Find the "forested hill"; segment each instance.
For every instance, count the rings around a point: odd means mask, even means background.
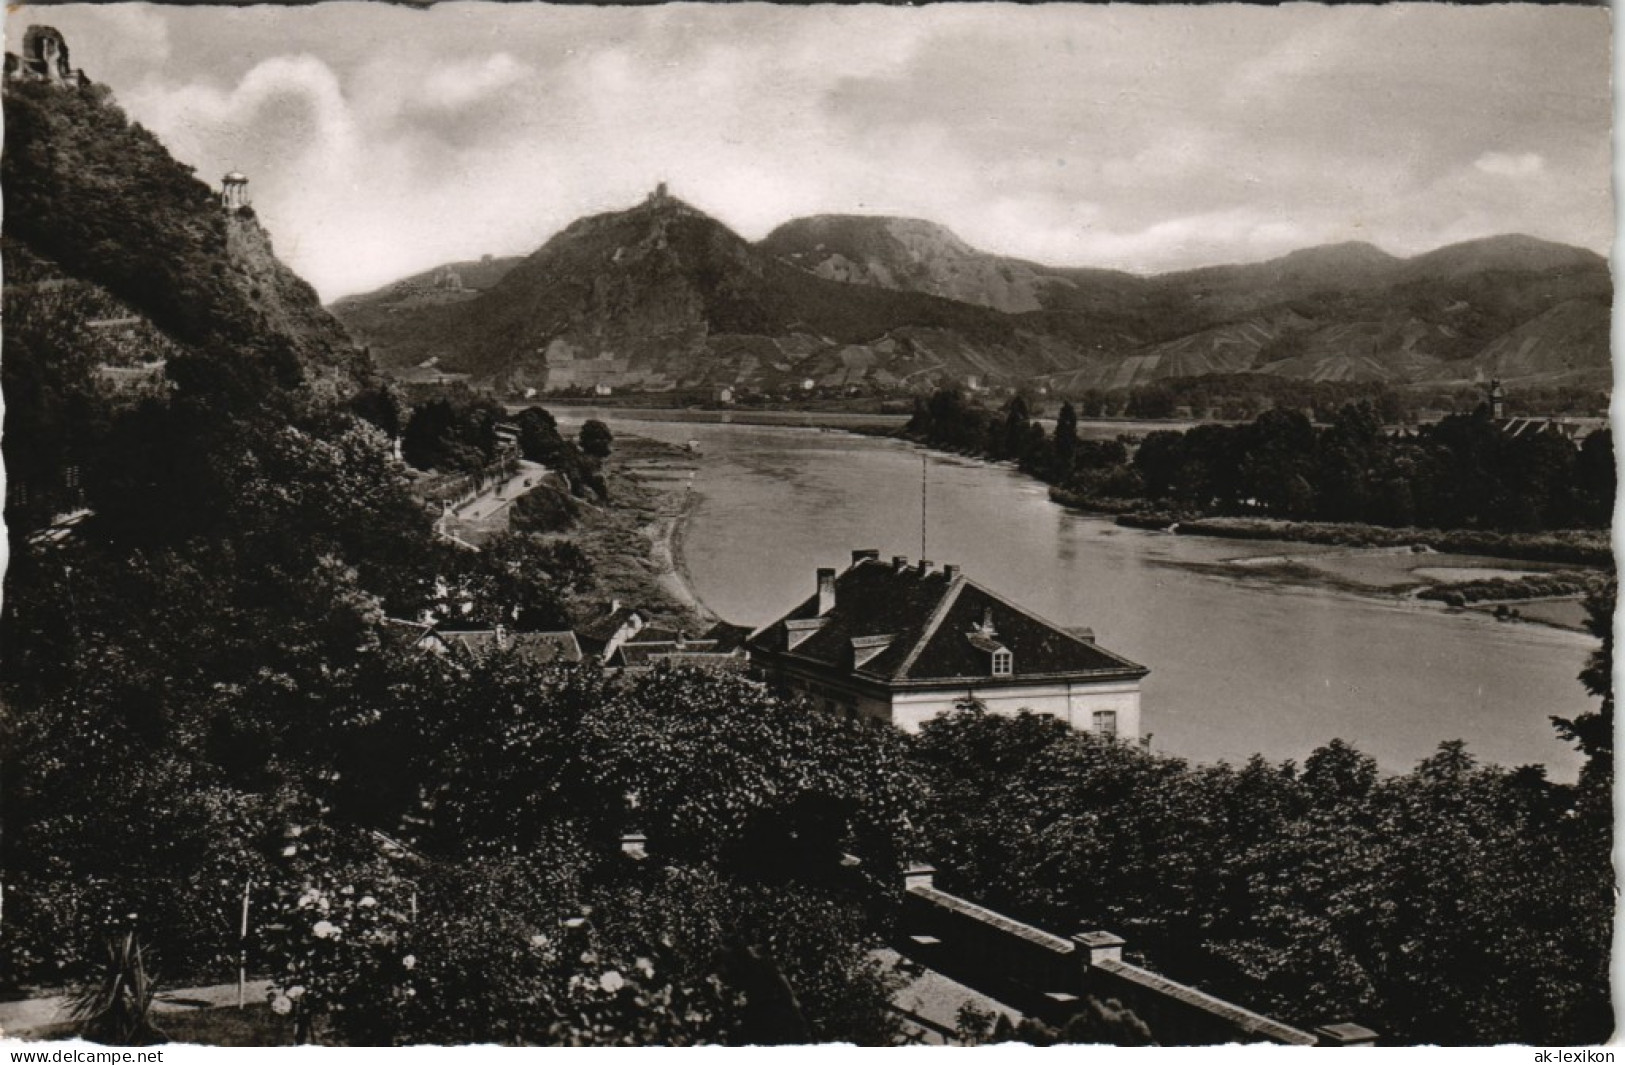
[[[1173,378],[1249,375],[1290,380],[1449,386],[1500,378],[1520,386],[1606,388],[1611,380],[1608,332],[1613,289],[1606,259],[1582,249],[1515,234],[1468,241],[1406,259],[1357,242],[1302,249],[1270,261],[1143,276],[1107,270],[1045,266],[979,251],[939,224],[917,219],[838,215],[794,219],[753,245],[678,200],[661,196],[631,210],[579,220],[493,282],[502,259],[481,270],[480,293],[425,284],[449,268],[338,302],[334,310],[390,364],[401,367],[430,359],[494,383],[560,389],[601,384],[639,389],[728,384],[768,392],[818,387],[886,393],[968,383],[1039,386],[1065,394],[1136,387]]]
[[[961,379],[971,375],[1028,377],[1077,369],[1084,356],[1043,327],[984,307],[925,293],[843,283],[820,277],[777,259],[681,200],[659,193],[632,209],[585,218],[570,225],[471,300],[402,300],[397,287],[335,303],[334,310],[387,366],[407,367],[436,357],[440,366],[513,387],[590,387],[596,384],[650,389],[747,384],[761,388],[799,388],[804,380],[832,388],[865,382],[887,389],[918,379]]]
[[[368,371],[368,362],[338,321],[323,309],[313,289],[274,257],[269,237],[248,210],[227,214],[212,189],[174,158],[148,130],[127,120],[105,87],[15,79],[5,85],[5,151],[0,176],[4,190],[9,282],[18,245],[30,252],[29,272],[40,281],[94,285],[186,350],[211,358],[254,361],[283,385],[309,384],[333,395],[353,394]]]

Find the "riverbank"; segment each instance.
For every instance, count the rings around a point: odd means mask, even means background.
[[[1411,527],[1388,527],[1354,523],[1305,522],[1253,517],[1204,517],[1183,519],[1174,513],[1128,509],[1116,511],[1078,503],[1064,497],[1072,494],[1052,489],[1051,498],[1075,509],[1117,514],[1118,523],[1129,527],[1166,530],[1182,535],[1195,535],[1244,540],[1276,540],[1345,547],[1393,548],[1420,548],[1448,554],[1469,555],[1521,561],[1603,567],[1611,567],[1613,560],[1609,536],[1606,530],[1565,530],[1536,533],[1515,533],[1486,530],[1446,530]]]
[[[718,620],[693,591],[680,560],[681,528],[685,517],[697,501],[692,485],[695,458],[680,447],[624,433],[618,437],[601,470],[608,490],[608,502],[583,508],[579,522],[567,535],[592,564],[596,583],[595,600],[615,600],[644,609],[657,624],[697,633]]]
[[[851,431],[893,436],[908,421],[911,415],[895,412],[871,412],[835,409],[823,410],[804,410],[738,407],[692,407],[620,406],[608,407],[583,403],[553,405],[550,401],[549,407],[557,415],[569,420],[593,418],[632,422],[711,424],[748,426],[752,425]],[[510,402],[505,409],[516,414],[532,404]]]
[[[1277,546],[1267,554],[1195,563],[1167,563],[1211,576],[1255,583],[1320,589],[1374,600],[1429,602],[1435,609],[1474,611],[1510,621],[1585,632],[1584,595],[1614,571],[1611,544],[1606,530],[1571,530],[1537,533],[1383,527],[1363,524],[1303,522],[1264,518],[1198,517],[1147,508],[1145,499],[1095,499],[1049,485],[1048,498],[1071,511],[1098,516],[1126,528]],[[1032,481],[1011,462],[940,450],[904,434],[859,430],[858,436],[891,436],[939,454],[1014,471]],[[1289,544],[1303,545],[1303,550],[1279,550]]]
[[[1448,610],[1465,610],[1489,614],[1502,621],[1528,623],[1574,631],[1586,631],[1584,597],[1614,571],[1606,534],[1583,531],[1531,534],[1391,528],[1349,524],[1287,522],[1268,519],[1216,518],[1175,521],[1170,516],[1133,512],[1116,515],[1114,523],[1127,528],[1165,531],[1173,534],[1241,542],[1302,545],[1305,549],[1229,559],[1197,568],[1214,575],[1319,588],[1368,597],[1428,601]]]

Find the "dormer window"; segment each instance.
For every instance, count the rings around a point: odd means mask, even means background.
[[[893,634],[885,634],[851,638],[851,644],[853,655],[853,668],[861,668],[886,650],[896,640]]]
[[[985,609],[980,623],[973,623],[966,637],[970,645],[988,656],[990,675],[996,677],[1010,676],[1013,672],[1013,657],[1011,652],[998,640],[991,609]]]

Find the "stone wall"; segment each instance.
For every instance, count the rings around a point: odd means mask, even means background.
[[[1377,1038],[1369,1030],[1347,1023],[1327,1025],[1312,1033],[1280,1022],[1122,960],[1123,939],[1108,932],[1085,932],[1064,938],[936,888],[933,869],[917,866],[906,873],[900,950],[916,961],[1051,1025],[1061,1026],[1091,998],[1101,1002],[1115,1000],[1145,1022],[1161,1045],[1209,1045],[1227,1043],[1267,1043],[1302,1046],[1370,1045]]]

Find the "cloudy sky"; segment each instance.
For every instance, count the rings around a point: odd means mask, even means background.
[[[331,300],[451,259],[528,252],[576,216],[632,205],[658,181],[753,239],[793,216],[824,212],[904,214],[940,221],[980,248],[1056,264],[1108,266],[1146,272],[1268,257],[1311,244],[1359,238],[1404,255],[1475,236],[1518,231],[1607,251],[1612,238],[1608,11],[1589,7],[1178,7],[958,4],[917,9],[776,7],[753,4],[594,8],[453,3],[427,9],[335,2],[314,7],[201,9],[125,4],[8,11],[9,49],[31,21],[48,21],[66,33],[73,60],[205,179],[240,168],[281,255]]]

